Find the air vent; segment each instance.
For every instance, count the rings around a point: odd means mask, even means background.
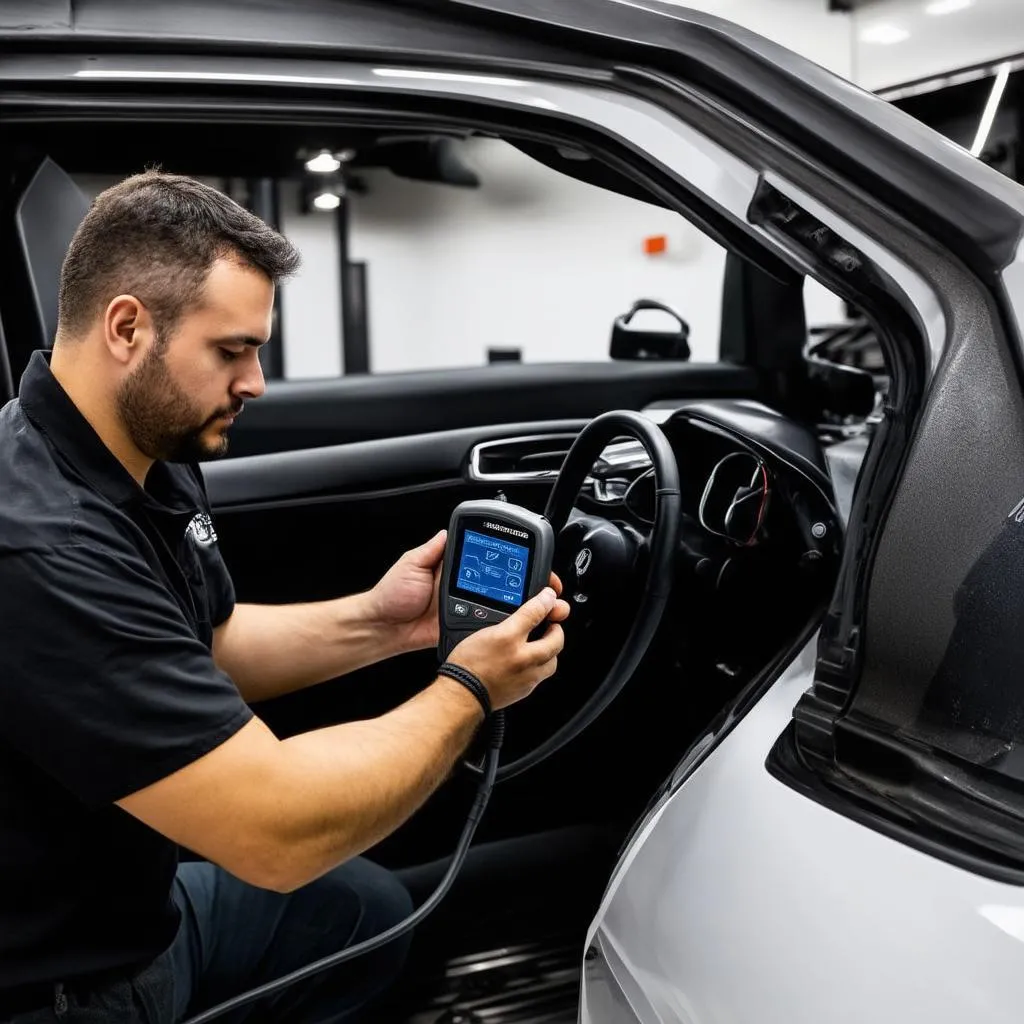
[[[556,478],[575,439],[574,434],[550,434],[519,437],[481,443],[471,450],[469,462],[469,479],[480,482],[518,482]],[[620,480],[624,488],[637,476],[649,470],[651,466],[650,458],[640,441],[630,439],[616,441],[606,447],[584,483],[589,486],[598,481]],[[600,500],[610,500],[600,494],[594,494]]]
[[[552,479],[556,477],[575,438],[575,434],[550,434],[525,436],[481,443],[471,450],[469,462],[469,475],[471,480],[490,482],[507,482]]]

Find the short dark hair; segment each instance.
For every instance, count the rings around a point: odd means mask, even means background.
[[[72,239],[62,267],[59,296],[58,333],[73,336],[85,331],[107,302],[119,294],[134,294],[148,307],[160,333],[170,332],[186,310],[199,302],[208,273],[218,257],[233,257],[266,273],[275,283],[298,270],[300,254],[283,236],[221,192],[193,178],[152,169],[125,179],[97,196]]]

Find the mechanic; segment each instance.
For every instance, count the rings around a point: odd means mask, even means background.
[[[232,420],[265,389],[257,350],[270,336],[275,284],[298,267],[298,254],[285,239],[215,189],[188,178],[147,170],[97,197],[68,249],[61,275],[58,330],[51,356],[35,352],[14,400],[0,412],[0,1021],[116,1022],[177,1020],[388,928],[411,912],[409,896],[392,874],[357,856],[403,823],[446,777],[485,716],[477,696],[455,680],[440,676],[408,702],[379,718],[324,728],[279,741],[248,704],[307,687],[395,655],[437,644],[437,579],[445,542],[444,532],[404,556],[366,593],[325,602],[277,607],[236,604],[196,462],[225,454]],[[555,671],[568,607],[552,584],[505,621],[462,642],[449,658],[483,680],[495,710],[519,700]],[[224,1019],[327,1022],[358,1020],[400,969],[407,945],[402,940]],[[178,865],[178,844],[206,859]],[[539,640],[527,635],[547,618],[551,622]]]

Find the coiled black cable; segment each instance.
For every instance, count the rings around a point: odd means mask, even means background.
[[[203,1024],[233,1010],[278,992],[291,985],[381,947],[415,927],[434,910],[450,888],[467,855],[470,844],[489,800],[496,776],[505,727],[503,711],[496,711],[489,717],[490,734],[480,783],[450,865],[434,893],[407,918],[378,935],[307,965],[277,979],[214,1006],[185,1021],[184,1024]]]

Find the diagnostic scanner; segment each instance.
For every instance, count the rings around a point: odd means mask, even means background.
[[[437,652],[442,663],[458,643],[477,630],[502,621],[549,584],[554,548],[554,530],[544,517],[519,506],[496,500],[478,500],[460,503],[454,510],[450,522],[439,595],[440,640]]]

